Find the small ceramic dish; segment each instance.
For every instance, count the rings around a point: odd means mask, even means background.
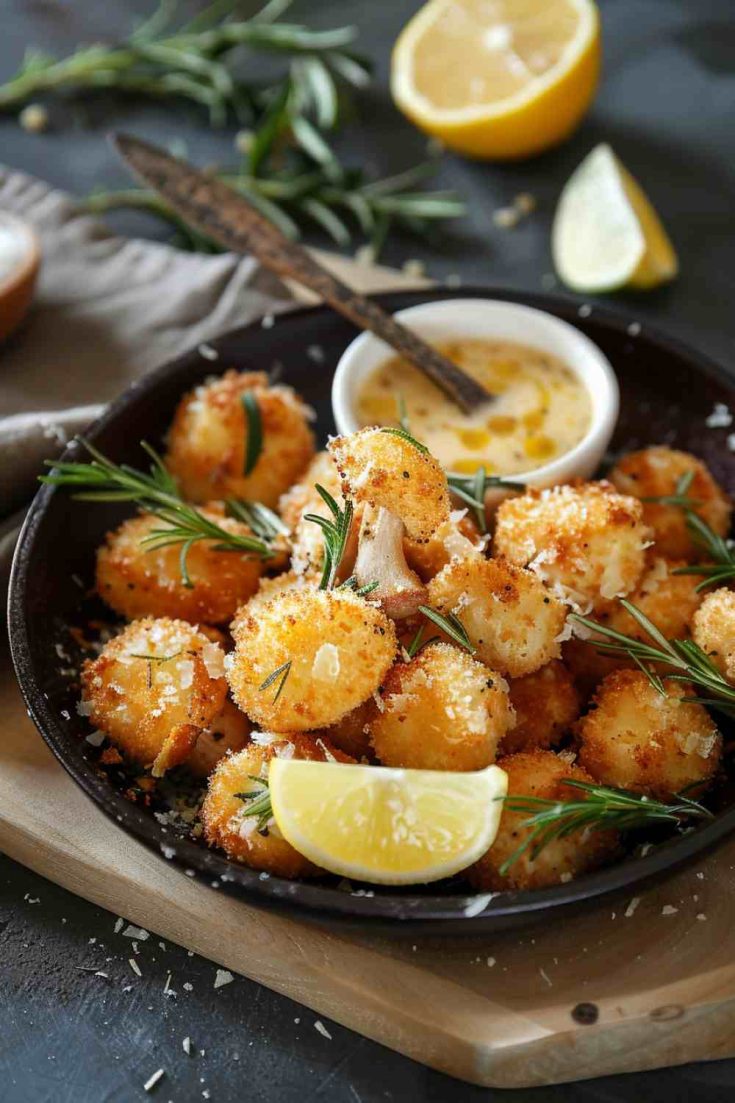
[[[575,447],[549,462],[512,477],[529,485],[543,487],[566,481],[574,477],[589,478],[598,468],[614,431],[619,411],[619,388],[612,366],[598,346],[573,325],[545,311],[517,303],[492,299],[468,298],[429,302],[398,312],[395,317],[432,344],[459,338],[509,341],[529,346],[556,357],[567,365],[582,383],[589,395],[592,413],[589,431]],[[379,365],[395,353],[387,344],[372,334],[365,332],[351,342],[339,360],[332,385],[332,404],[335,423],[340,434],[352,433],[361,427],[356,414],[356,401],[361,385]]]

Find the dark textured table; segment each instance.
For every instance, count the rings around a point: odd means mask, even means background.
[[[381,1100],[481,1100],[504,1095],[461,1085],[325,1021],[326,1038],[312,1013],[241,978],[215,990],[216,966],[152,936],[138,941],[141,978],[131,971],[132,940],[111,916],[0,857],[0,1099],[5,1103],[108,1103],[149,1098],[142,1086],[159,1067],[166,1071],[151,1097],[183,1103],[194,1100],[365,1103]],[[673,235],[683,269],[677,284],[646,296],[628,297],[619,303],[639,320],[666,327],[726,362],[732,362],[735,180],[735,11],[730,0],[602,0],[606,78],[589,120],[568,145],[527,165],[487,166],[444,158],[437,183],[459,189],[469,202],[469,217],[430,241],[391,239],[383,258],[390,264],[421,258],[430,274],[536,290],[550,287],[549,224],[561,184],[594,142],[609,141],[653,197]],[[184,105],[122,104],[104,96],[51,105],[52,129],[42,137],[24,133],[12,120],[0,120],[0,160],[83,195],[95,186],[124,184],[124,175],[104,141],[105,131],[115,125],[163,142],[175,134],[187,140],[190,156],[203,162],[232,159],[232,130],[209,132],[200,114]],[[339,141],[346,156],[384,172],[394,172],[424,157],[425,141],[396,115],[385,89],[389,45],[417,4],[410,0],[315,0],[295,5],[295,13],[322,27],[353,21],[362,27],[361,47],[379,61],[375,86],[361,98],[360,119]],[[116,0],[1,0],[0,80],[17,66],[28,43],[54,51],[124,33],[133,15],[150,10],[148,2]],[[735,1062],[730,1061],[513,1094],[520,1103],[587,1103],[618,1100],[714,1103],[734,1098]],[[538,212],[512,232],[495,228],[491,213],[523,189],[538,200]],[[121,231],[163,236],[160,226],[127,214],[114,220]]]

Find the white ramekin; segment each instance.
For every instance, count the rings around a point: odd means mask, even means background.
[[[590,397],[592,412],[590,428],[585,436],[572,450],[531,471],[514,474],[513,478],[534,486],[547,486],[564,482],[574,477],[590,478],[598,467],[614,431],[619,409],[619,389],[612,366],[597,346],[573,326],[541,310],[510,302],[486,299],[448,299],[423,304],[398,312],[395,317],[431,343],[460,338],[504,340],[520,343],[556,356],[570,368],[584,385]],[[334,377],[332,391],[333,413],[338,431],[344,435],[360,428],[355,413],[357,395],[362,381],[380,364],[395,353],[387,344],[366,331],[353,341],[341,356]]]

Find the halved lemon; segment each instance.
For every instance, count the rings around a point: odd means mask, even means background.
[[[404,28],[393,49],[391,85],[394,102],[417,126],[460,153],[483,159],[518,159],[536,154],[562,141],[577,126],[589,106],[598,83],[600,64],[600,22],[593,0],[430,0]]]
[[[503,802],[498,799],[507,793],[507,774],[496,766],[468,773],[400,769],[278,758],[270,763],[269,782],[272,807],[278,829],[292,846],[320,867],[346,877],[381,884],[415,884],[438,880],[461,871],[484,854],[496,838]]]
[[[573,290],[592,293],[608,292],[625,286],[640,289],[652,288],[675,277],[678,270],[676,253],[655,210],[639,185],[622,164],[608,145],[600,144],[591,151],[574,172],[562,191],[552,228],[552,250],[555,267],[561,279]]]

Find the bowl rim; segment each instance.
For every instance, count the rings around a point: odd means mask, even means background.
[[[422,335],[434,328],[457,334],[470,318],[483,322],[489,318],[488,339],[507,323],[526,324],[535,328],[533,335],[517,342],[541,351],[545,333],[549,340],[565,346],[565,351],[555,350],[554,354],[571,370],[588,395],[591,408],[590,424],[585,434],[572,448],[540,466],[507,475],[532,486],[546,486],[576,474],[585,477],[597,466],[614,432],[619,412],[620,400],[618,381],[610,361],[597,344],[576,326],[548,311],[517,302],[487,297],[464,298],[458,295],[455,299],[430,301],[395,312],[394,317]],[[369,331],[364,331],[355,337],[343,352],[334,371],[331,394],[333,415],[338,432],[347,434],[360,428],[355,409],[357,386],[383,359],[396,355],[381,338]],[[516,340],[499,334],[501,340]]]
[[[217,880],[222,889],[244,893],[250,902],[281,909],[297,904],[297,918],[350,923],[388,933],[438,930],[453,934],[475,934],[515,924],[520,928],[538,913],[550,914],[616,894],[668,873],[714,847],[735,831],[735,806],[720,812],[715,819],[640,856],[546,889],[449,895],[394,893],[355,894],[307,881],[291,881],[259,874],[189,840],[171,837],[163,825],[124,797],[83,758],[75,759],[65,749],[71,739],[38,682],[25,613],[27,592],[32,583],[32,552],[40,525],[57,489],[45,484],[34,497],[19,536],[12,565],[8,597],[8,625],[12,660],[28,712],[46,743],[78,785],[106,816],[163,858],[161,848],[169,846],[175,851],[169,859],[203,880]],[[85,434],[93,441],[129,406],[141,401],[200,357],[195,347],[131,383],[89,427]],[[721,364],[686,343],[645,323],[635,335],[658,345],[665,352],[693,361],[697,370],[733,387],[733,376]],[[580,304],[568,299],[536,293],[468,286],[462,289],[462,296],[499,297],[561,311],[565,317],[579,309]],[[411,300],[460,297],[450,288],[384,292],[374,296],[383,308],[396,309]],[[639,322],[608,307],[592,307],[593,323],[599,322],[622,335]],[[276,325],[282,328],[310,314],[332,314],[327,306],[306,306],[280,314]],[[207,342],[217,350],[218,344],[240,339],[261,325],[258,319]],[[77,454],[67,446],[66,459]],[[202,375],[213,368],[202,363]]]

